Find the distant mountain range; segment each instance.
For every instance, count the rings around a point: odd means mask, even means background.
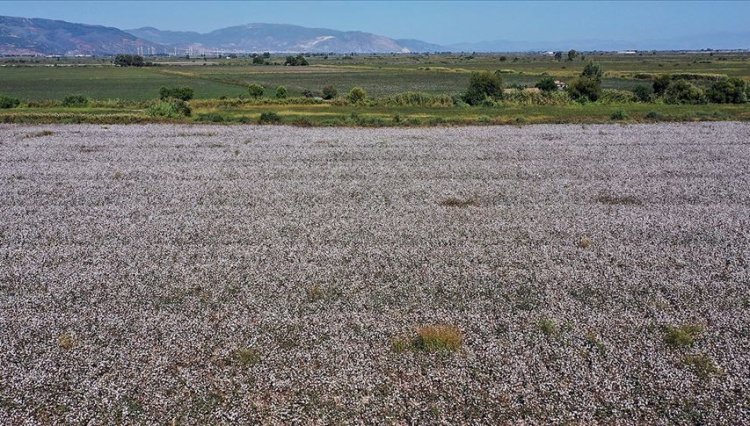
[[[498,40],[473,43],[462,43],[443,46],[413,39],[393,39],[385,36],[356,31],[342,31],[320,28],[310,28],[292,25],[258,23],[228,27],[205,33],[186,31],[168,31],[147,27],[122,31],[116,28],[37,18],[0,17],[0,55],[103,55],[121,53],[167,54],[192,52],[196,54],[221,52],[226,53],[266,52],[281,53],[396,53],[452,51],[477,52],[513,52],[563,50],[574,49],[582,51],[643,50],[684,50],[709,48],[718,49],[750,49],[750,33],[718,33],[687,37],[636,42],[604,40],[564,40],[541,42]]]

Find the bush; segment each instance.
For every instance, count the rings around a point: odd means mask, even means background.
[[[586,77],[601,80],[603,73],[601,66],[598,64],[593,62],[589,62],[584,68],[581,74],[582,77]]]
[[[628,116],[626,112],[622,110],[616,110],[611,114],[610,119],[613,120],[624,120],[628,118]]]
[[[144,58],[139,55],[123,54],[119,54],[115,56],[114,61],[113,61],[115,65],[124,67],[129,66],[141,67],[145,65]]]
[[[463,97],[464,101],[470,105],[477,105],[481,103],[486,99],[497,100],[502,99],[503,93],[503,84],[502,79],[498,73],[491,73],[486,71],[472,73],[470,78],[468,90]]]
[[[334,99],[337,95],[338,93],[334,86],[330,85],[326,85],[322,90],[322,97],[327,100]]]
[[[160,100],[166,100],[170,98],[179,99],[185,101],[191,100],[194,96],[194,92],[192,88],[188,87],[176,87],[172,88],[162,87],[160,89]]]
[[[706,93],[708,100],[715,103],[730,103],[735,104],[744,103],[748,100],[746,91],[747,89],[747,85],[744,80],[737,78],[731,78],[724,80],[714,82],[710,87]]]
[[[286,57],[284,65],[287,66],[305,66],[309,65],[308,61],[300,54],[301,55],[293,56],[288,56]]]
[[[703,90],[685,80],[677,80],[671,82],[664,93],[665,102],[671,104],[698,104],[705,103],[706,99]]]
[[[639,102],[647,102],[651,101],[652,89],[645,85],[637,85],[633,90],[634,95]]]
[[[276,92],[275,95],[277,99],[283,99],[287,97],[287,89],[283,86],[279,86],[276,88]]]
[[[347,96],[347,99],[350,103],[355,104],[363,102],[366,99],[367,95],[365,90],[359,87],[352,88]]]
[[[664,117],[661,113],[654,111],[649,111],[645,116],[645,118],[652,120],[660,120],[664,118]]]
[[[20,103],[19,99],[11,97],[5,96],[0,96],[0,109],[5,109],[14,108],[21,104]]]
[[[84,107],[88,105],[88,99],[81,95],[71,95],[65,97],[62,102],[62,105],[66,107]]]
[[[602,89],[601,94],[598,101],[602,103],[629,103],[636,102],[637,98],[633,92],[625,90],[611,89]]]
[[[583,76],[572,82],[568,87],[567,90],[571,98],[575,100],[584,102],[587,101],[597,101],[601,95],[601,82],[597,79]]]
[[[265,90],[263,86],[256,84],[252,84],[248,86],[249,95],[253,98],[257,99],[263,96]]]
[[[261,65],[265,64],[265,61],[263,57],[259,56],[254,56],[252,60],[252,64],[257,65]]]
[[[434,95],[416,92],[404,92],[384,98],[383,103],[387,105],[404,106],[438,107],[452,107],[454,104],[453,98],[448,95]]]
[[[157,117],[174,118],[186,117],[191,115],[191,109],[186,102],[178,99],[171,99],[167,101],[162,101],[151,105],[147,110],[148,115]]]
[[[273,112],[262,112],[259,119],[259,124],[277,124],[281,122],[281,118],[277,113]]]
[[[669,75],[660,75],[654,79],[652,85],[653,91],[656,96],[663,96],[672,80],[672,77]]]
[[[557,85],[553,77],[545,77],[536,83],[535,87],[545,92],[551,92],[557,90]]]

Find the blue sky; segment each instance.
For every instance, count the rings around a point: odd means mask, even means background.
[[[356,2],[208,2],[188,1],[154,2],[0,1],[0,15],[47,18],[111,26],[124,29],[148,26],[171,30],[193,30],[204,32],[228,26],[254,22],[285,23],[345,30],[358,30],[380,34],[395,38],[413,38],[444,44],[490,40],[519,40],[532,41],[594,39],[633,41],[695,36],[711,33],[750,31],[750,2],[701,2],[697,1],[629,2],[459,2],[437,1],[398,2],[394,1]]]

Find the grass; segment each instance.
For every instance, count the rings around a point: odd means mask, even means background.
[[[589,238],[584,236],[577,242],[577,246],[582,249],[586,249],[590,247],[593,243],[593,241]]]
[[[312,57],[310,67],[251,66],[247,59],[209,60],[161,59],[161,66],[140,68],[114,68],[103,59],[29,59],[26,66],[3,66],[3,94],[21,99],[21,106],[0,111],[0,123],[111,123],[186,122],[287,124],[301,126],[446,126],[476,124],[597,123],[616,121],[627,123],[666,121],[750,120],[750,108],[746,105],[667,105],[659,103],[604,103],[545,105],[505,102],[496,107],[453,106],[453,97],[465,91],[471,71],[501,69],[505,85],[531,86],[546,75],[568,81],[578,75],[589,59],[599,62],[605,71],[603,88],[628,90],[640,84],[650,84],[653,76],[666,73],[681,73],[706,77],[695,82],[704,86],[716,75],[736,76],[750,79],[747,53],[722,53],[722,61],[703,54],[682,54],[660,53],[656,55],[589,54],[585,60],[559,62],[545,55],[521,54],[500,62],[499,55],[362,55],[349,58],[333,55],[329,58]],[[181,86],[194,88],[193,117],[148,117],[149,101],[157,100],[161,86]],[[318,91],[328,84],[335,86],[342,97],[354,86],[365,88],[371,100],[369,105],[351,106],[338,100],[332,102],[302,98],[304,90]],[[282,85],[288,89],[288,99],[277,101],[269,89],[263,99],[249,102],[247,87],[252,82],[270,88]],[[73,94],[88,99],[88,105],[79,104],[65,107],[62,101]],[[278,119],[261,120],[262,113],[278,115]]]
[[[692,369],[692,370],[700,379],[706,380],[712,376],[721,375],[723,372],[708,355],[702,354],[698,354],[696,355],[686,355],[683,359],[683,363]]]
[[[74,347],[76,343],[76,339],[75,338],[72,334],[68,333],[64,333],[58,337],[58,346],[63,349],[65,350],[69,350],[73,348]]]
[[[392,341],[392,347],[395,352],[400,353],[409,350],[432,353],[437,353],[454,352],[460,350],[463,344],[463,334],[456,326],[443,324],[431,325],[418,328],[414,337],[409,339],[398,338]]]
[[[462,199],[454,197],[449,197],[444,199],[439,202],[439,205],[447,207],[456,207],[460,208],[471,207],[478,207],[479,203],[475,199],[471,198],[466,199]]]
[[[630,195],[620,196],[608,194],[602,194],[597,197],[596,201],[603,204],[612,205],[641,205],[642,201],[636,197]]]
[[[664,342],[669,346],[675,348],[682,348],[691,346],[703,331],[703,327],[695,324],[686,324],[688,325],[676,326],[666,326],[664,332]]]
[[[558,326],[554,320],[547,318],[543,318],[537,321],[537,325],[538,329],[545,335],[550,336],[557,334],[558,330]]]
[[[238,363],[242,366],[247,368],[251,367],[260,363],[262,359],[259,351],[253,348],[241,348],[236,350],[232,354],[232,358]]]

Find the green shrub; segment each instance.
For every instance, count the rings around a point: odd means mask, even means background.
[[[338,94],[338,93],[334,86],[330,85],[326,85],[322,90],[322,97],[327,100],[334,99]]]
[[[676,327],[674,326],[667,326],[665,329],[664,340],[666,344],[672,347],[684,347],[691,346],[699,335],[703,332],[703,328],[699,325],[690,324]]]
[[[276,92],[275,95],[277,99],[283,99],[287,97],[287,89],[283,86],[279,86],[276,88]]]
[[[188,101],[192,99],[194,95],[193,89],[189,87],[176,87],[172,88],[162,87],[160,89],[160,100],[166,100],[170,98],[179,99],[179,100]]]
[[[308,61],[305,59],[303,55],[300,54],[296,56],[288,56],[286,57],[284,65],[287,66],[305,66],[309,65]]]
[[[154,117],[175,118],[186,117],[191,115],[191,109],[186,102],[178,99],[171,99],[167,101],[160,101],[149,106],[147,110],[147,114]]]
[[[645,116],[645,118],[652,120],[661,120],[665,117],[660,113],[655,111],[649,111]]]
[[[645,85],[638,85],[633,89],[633,93],[639,102],[647,102],[651,101],[653,90],[649,87]]]
[[[250,96],[255,99],[261,98],[264,94],[264,87],[258,84],[252,84],[248,86],[248,91]]]
[[[123,54],[119,54],[115,56],[113,63],[117,66],[125,67],[130,66],[141,67],[145,65],[144,58],[139,55]]]
[[[602,89],[600,97],[598,99],[599,102],[606,103],[614,103],[616,104],[637,102],[637,98],[633,92],[625,90],[611,89]]]
[[[585,77],[582,76],[575,80],[568,86],[567,91],[570,97],[574,100],[581,102],[591,101],[592,102],[597,101],[601,95],[602,91],[601,86],[601,81],[595,78]]]
[[[610,119],[613,120],[624,120],[628,118],[628,117],[627,113],[623,110],[616,110],[611,114]]]
[[[669,104],[699,104],[706,103],[706,99],[703,90],[693,84],[688,82],[685,80],[675,80],[670,83],[665,92],[664,97],[665,102]]]
[[[552,92],[558,90],[557,85],[554,78],[550,76],[551,77],[546,77],[538,81],[534,86],[544,92]]]
[[[434,95],[416,92],[406,92],[386,97],[382,102],[383,104],[391,106],[409,106],[432,107],[451,107],[454,105],[453,98],[448,95]]]
[[[466,92],[463,96],[463,100],[470,105],[477,105],[488,99],[495,101],[503,98],[503,84],[502,79],[498,73],[492,73],[485,71],[483,72],[475,72],[471,74],[468,88]]]
[[[367,96],[366,91],[359,87],[352,88],[347,96],[348,101],[353,104],[357,104],[362,102],[366,100]]]
[[[603,75],[603,71],[600,65],[596,63],[592,62],[588,62],[582,71],[581,77],[593,78],[591,79],[601,80]]]
[[[663,96],[672,80],[671,75],[660,75],[655,78],[652,84],[653,91],[656,96]]]
[[[275,112],[263,112],[260,114],[259,123],[262,124],[277,124],[281,122],[282,120],[280,116]]]
[[[62,105],[66,107],[83,107],[87,106],[89,102],[87,98],[81,95],[71,95],[65,97],[62,102]]]
[[[746,93],[747,85],[745,81],[740,78],[730,78],[725,80],[721,80],[713,83],[707,91],[706,96],[710,102],[719,103],[725,103],[738,104],[747,102],[748,98]]]
[[[20,103],[19,99],[11,97],[5,96],[0,96],[0,109],[5,109],[14,108],[20,105]]]
[[[199,114],[197,118],[196,119],[197,121],[218,123],[226,121],[226,118],[222,115],[218,113],[208,113],[204,114]]]

